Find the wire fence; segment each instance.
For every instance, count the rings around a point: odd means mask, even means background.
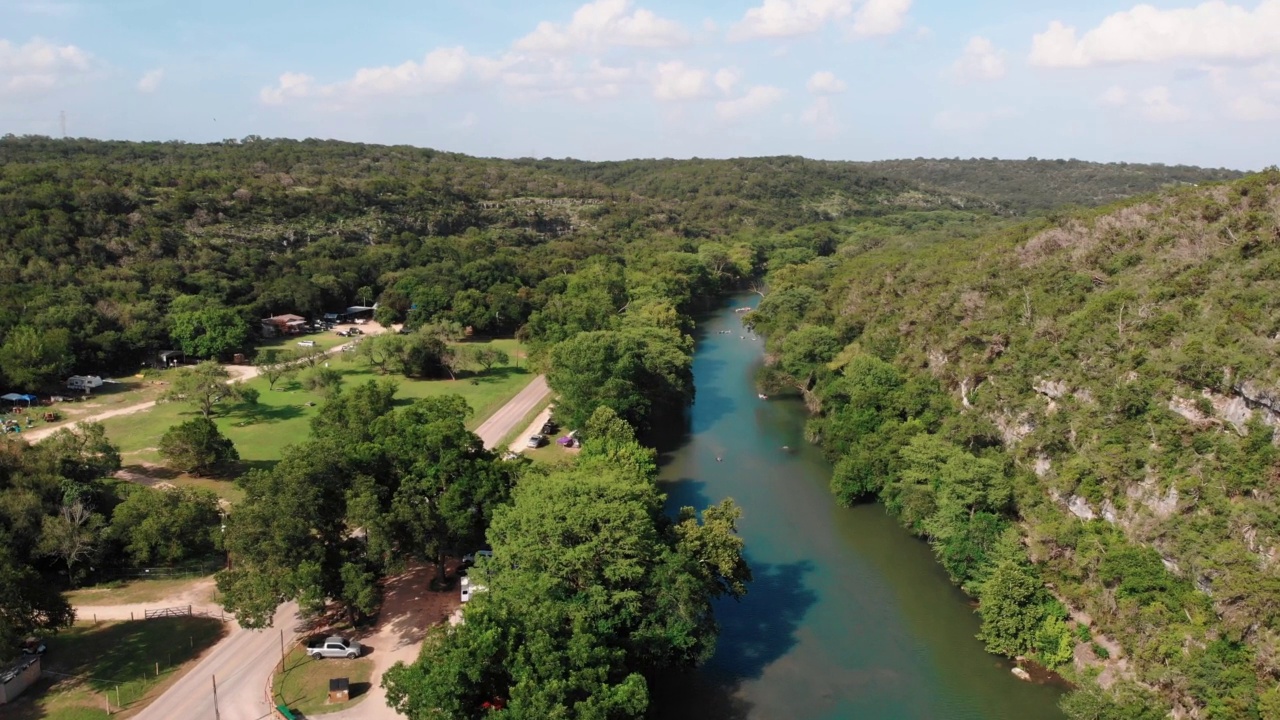
[[[158,567],[97,567],[93,574],[93,581],[98,584],[109,582],[152,578],[171,579],[185,579],[206,576],[224,568],[226,560],[221,557],[214,557],[195,563],[188,563],[180,566]]]

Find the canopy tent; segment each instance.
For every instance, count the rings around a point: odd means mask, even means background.
[[[29,406],[38,399],[36,396],[27,394],[8,393],[0,397],[1,399],[15,403],[15,404],[20,401],[26,401]]]

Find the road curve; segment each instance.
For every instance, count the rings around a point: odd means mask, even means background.
[[[476,433],[482,440],[486,448],[495,449],[504,438],[517,428],[527,415],[548,398],[551,392],[544,375],[539,375],[514,397],[487,419],[477,428]]]
[[[287,603],[279,608],[274,617],[274,627],[262,630],[246,630],[234,625],[231,633],[211,649],[197,665],[136,716],[136,720],[216,720],[258,720],[272,716],[266,689],[275,665],[281,658],[281,632],[285,648],[289,647],[296,635],[299,622],[296,603]],[[217,687],[216,709],[212,682],[216,678]]]

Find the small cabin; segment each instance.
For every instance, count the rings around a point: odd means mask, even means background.
[[[284,314],[261,319],[261,333],[266,337],[274,337],[280,335],[296,335],[304,333],[307,323],[305,318],[292,314]]]

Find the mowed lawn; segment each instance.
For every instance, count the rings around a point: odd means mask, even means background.
[[[121,706],[133,711],[158,696],[167,685],[177,678],[182,665],[197,656],[224,636],[229,628],[218,620],[198,617],[174,617],[149,620],[76,624],[49,639],[49,648],[42,662],[42,669],[60,674],[41,680],[14,703],[6,706],[2,716],[16,720],[76,720],[107,717],[106,706],[108,698],[115,713]]]
[[[305,440],[309,434],[309,422],[325,399],[321,393],[304,390],[296,380],[280,380],[272,390],[264,378],[255,378],[247,384],[261,393],[257,405],[238,404],[218,407],[215,419],[220,428],[234,443],[243,462],[249,466],[270,464],[280,458],[285,447]],[[395,375],[380,375],[346,353],[335,354],[326,360],[331,368],[342,372],[344,389],[379,379],[391,379],[399,386],[397,399],[406,404],[413,399],[452,394],[462,395],[473,411],[466,424],[473,429],[532,380],[533,374],[525,367],[514,366],[517,351],[523,352],[515,340],[496,340],[489,343],[463,343],[469,347],[491,345],[512,354],[512,365],[495,367],[489,372],[473,371],[462,372],[456,380],[414,380]],[[143,412],[103,420],[109,438],[120,447],[126,465],[142,461],[156,463],[162,462],[157,450],[161,436],[171,426],[197,416],[198,412],[186,404],[168,403]]]

